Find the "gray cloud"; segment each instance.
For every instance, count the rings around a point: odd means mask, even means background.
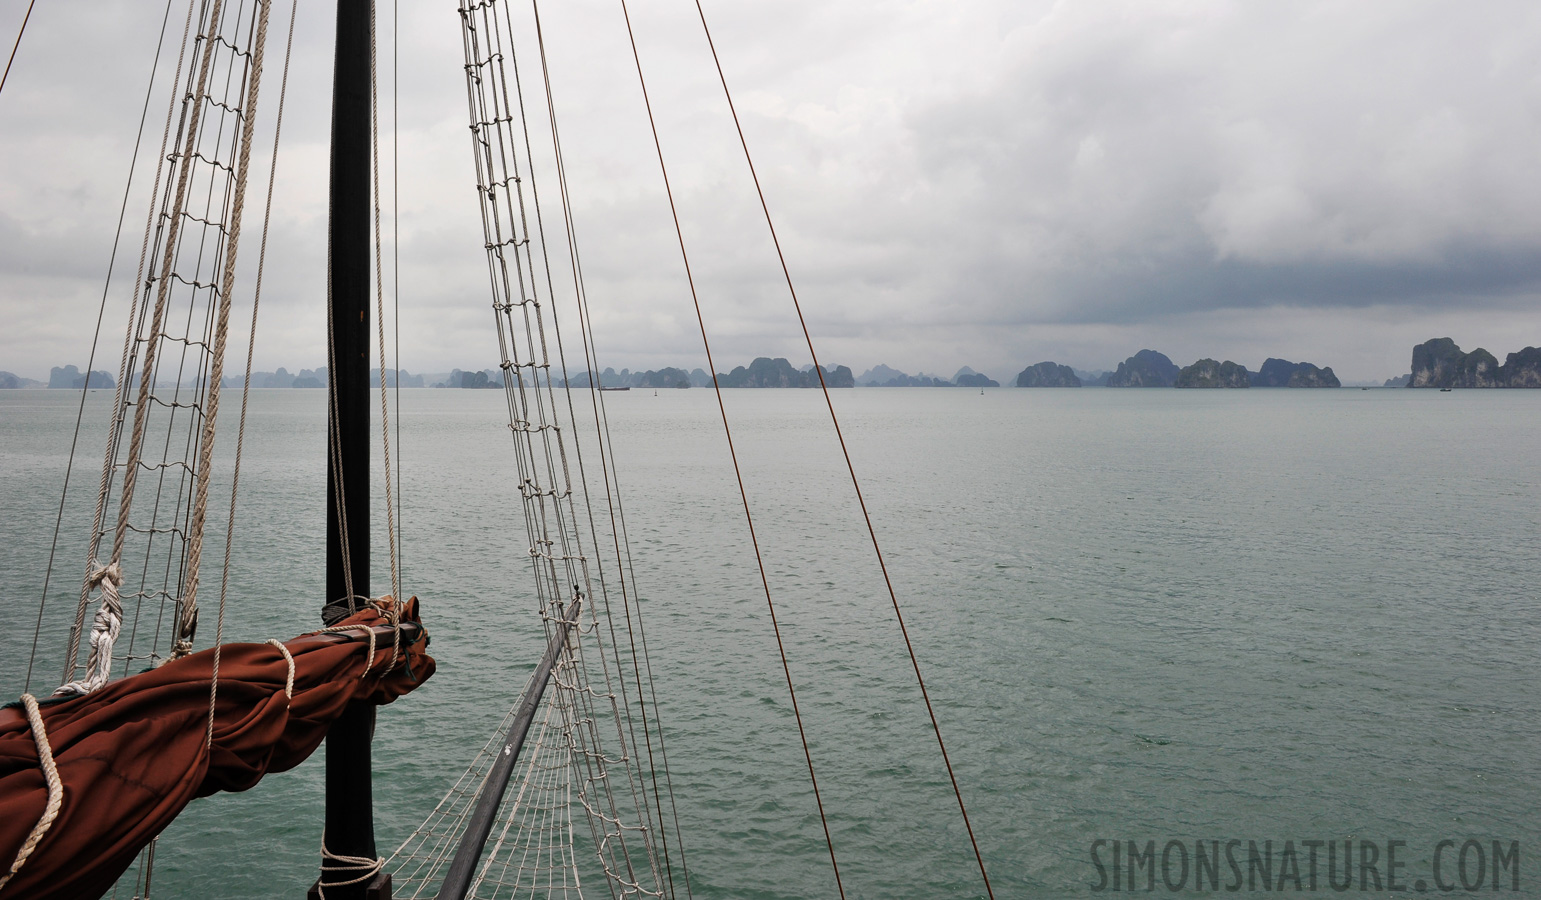
[[[708,13],[799,291],[826,360],[950,372],[965,362],[1003,379],[1038,358],[1103,368],[1145,345],[1179,356],[1308,357],[1353,378],[1397,375],[1411,342],[1440,333],[1502,353],[1541,339],[1535,301],[1541,276],[1541,176],[1531,158],[1541,140],[1541,13],[1528,4],[1134,2],[824,2],[707,4]],[[83,358],[96,308],[159,18],[116,4],[87,2],[34,17],[0,106],[0,368],[30,373]],[[542,9],[595,328],[607,365],[704,364],[617,3],[583,0]],[[691,4],[642,0],[632,10],[719,367],[766,353],[802,358],[801,339]],[[403,7],[400,96],[402,364],[415,371],[481,364],[494,354],[465,128],[457,18],[448,7]],[[310,366],[321,362],[330,11],[302,8],[266,279],[259,365]],[[131,279],[148,185],[142,164],[118,265],[120,285]],[[271,56],[261,112],[271,128],[279,71]],[[549,232],[556,239],[555,184],[539,170]],[[155,142],[167,95],[156,91],[147,142]],[[527,89],[538,74],[532,45],[520,56]],[[243,249],[243,271],[254,270],[255,241]]]

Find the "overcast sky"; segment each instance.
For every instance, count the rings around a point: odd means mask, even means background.
[[[1184,365],[1204,355],[1257,367],[1269,355],[1330,365],[1347,381],[1406,373],[1412,344],[1438,335],[1503,355],[1541,341],[1541,11],[1535,2],[1035,2],[1031,0],[706,0],[705,6],[822,360],[862,370],[876,364],[949,375],[964,364],[1004,381],[1041,359],[1101,370],[1148,346]],[[86,360],[161,19],[151,4],[80,2],[37,5],[0,103],[0,368],[31,377]],[[601,365],[705,367],[617,0],[548,0],[542,11]],[[497,362],[465,115],[459,22],[452,3],[402,3],[399,49],[401,365],[412,372],[484,367]],[[632,14],[720,370],[764,354],[807,358],[691,0],[634,0]],[[332,26],[328,4],[301,3],[281,154],[256,368],[323,364],[326,167]],[[157,83],[96,367],[114,369],[147,199],[148,169],[168,94],[164,72]],[[258,143],[270,141],[289,4],[276,3]],[[26,3],[0,0],[0,36],[8,49]],[[381,6],[383,88],[390,103],[391,8]],[[267,149],[254,161],[254,183],[266,181]],[[241,253],[248,276],[257,243],[251,238]],[[261,205],[251,205],[247,226],[255,235]]]

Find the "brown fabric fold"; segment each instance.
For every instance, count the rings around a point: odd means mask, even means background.
[[[19,872],[0,892],[0,898],[95,898],[107,891],[148,841],[162,831],[191,800],[220,791],[247,791],[267,773],[289,770],[307,758],[323,740],[330,725],[352,701],[387,704],[433,675],[435,662],[426,652],[426,631],[412,646],[403,646],[393,667],[390,635],[377,636],[373,657],[360,630],[346,634],[311,633],[285,642],[295,664],[293,699],[284,696],[289,664],[277,647],[267,644],[227,644],[222,647],[212,743],[205,745],[214,649],[202,651],[140,674],[117,680],[86,696],[45,704],[40,711],[64,787],[63,804],[57,819]],[[8,869],[45,807],[47,787],[30,727],[21,708],[0,709],[0,874]],[[370,627],[390,624],[385,614],[367,608],[340,624]],[[419,623],[415,596],[402,606],[401,621]]]

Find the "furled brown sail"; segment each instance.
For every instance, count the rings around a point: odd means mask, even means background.
[[[275,645],[227,643],[221,651],[212,741],[206,743],[214,650],[209,649],[112,683],[88,695],[41,706],[45,729],[65,791],[59,814],[30,857],[0,893],[0,898],[72,898],[101,896],[128,867],[140,849],[167,826],[191,800],[220,791],[245,791],[268,773],[290,770],[309,756],[350,701],[386,704],[413,689],[434,673],[435,661],[426,654],[427,632],[417,631],[414,643],[394,649],[387,615],[366,608],[340,624],[361,627],[349,633],[311,633],[285,643],[294,663],[292,698],[285,695],[290,663]],[[0,874],[8,868],[45,808],[48,790],[31,729],[22,708],[0,708]],[[402,606],[400,621],[418,624],[416,597]],[[375,629],[373,656],[363,628]]]

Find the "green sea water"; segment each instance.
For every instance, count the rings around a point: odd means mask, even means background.
[[[1541,636],[1541,391],[856,390],[834,397],[997,897],[1070,897],[1100,894],[1093,842],[1271,842],[1274,854],[1307,840],[1403,841],[1401,882],[1429,879],[1438,841],[1519,842],[1520,896],[1541,896],[1541,680],[1536,672]],[[837,895],[711,391],[634,391],[605,395],[694,896],[701,898],[829,898]],[[822,399],[816,391],[738,390],[725,396],[847,893],[850,898],[977,897],[984,891]],[[421,597],[440,673],[412,695],[381,711],[375,746],[377,836],[387,853],[420,822],[510,707],[542,647],[501,391],[406,390],[400,396],[404,589]],[[225,632],[230,641],[283,637],[318,626],[324,563],[324,394],[253,391]],[[322,820],[320,756],[245,793],[196,801],[160,840],[153,897],[298,898],[314,879]],[[22,692],[79,395],[65,391],[0,391],[0,691]],[[91,393],[33,675],[35,693],[57,683],[94,493],[110,391]],[[387,585],[382,513],[376,515],[375,592]],[[231,457],[232,414],[219,459]]]

